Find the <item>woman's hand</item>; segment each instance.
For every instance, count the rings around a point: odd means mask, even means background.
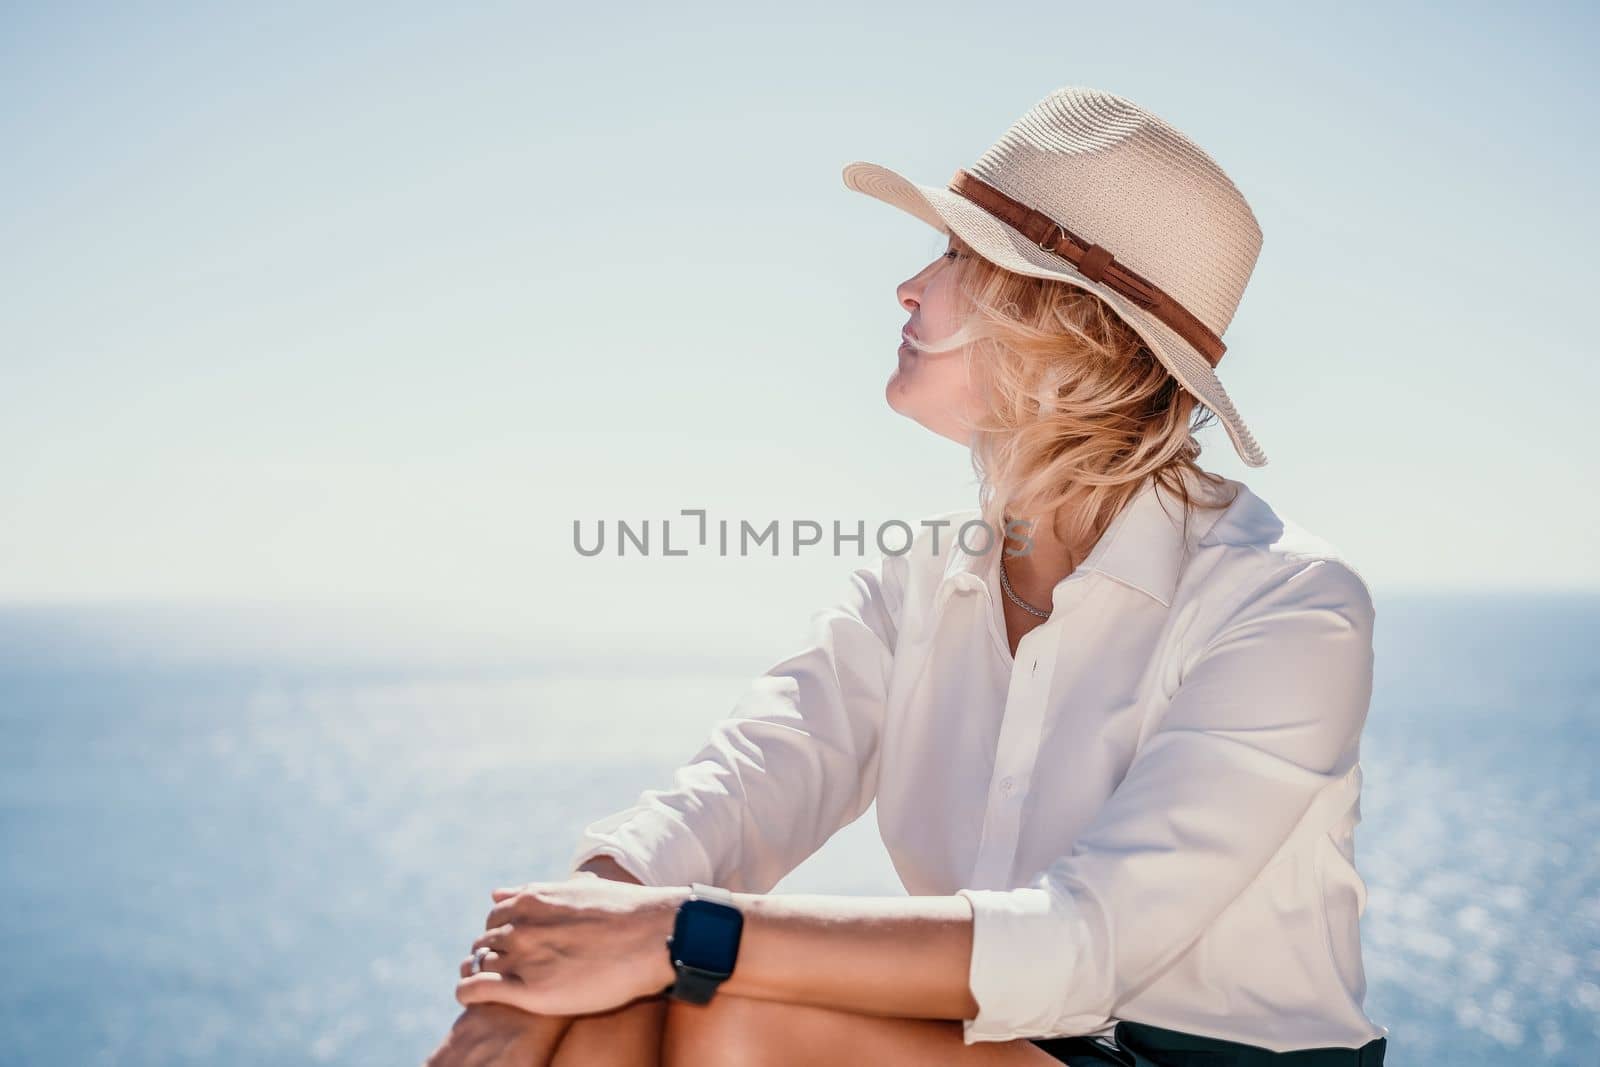
[[[494,890],[485,933],[472,943],[472,952],[485,947],[481,973],[472,974],[468,956],[455,995],[462,1005],[496,1002],[541,1015],[580,1015],[607,1011],[639,998],[659,994],[676,979],[666,944],[674,925],[678,904],[690,896],[690,887],[647,887],[586,875],[559,882],[535,882],[516,888]]]

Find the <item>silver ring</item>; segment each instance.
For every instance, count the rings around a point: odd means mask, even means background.
[[[493,950],[485,946],[480,946],[473,951],[472,958],[471,969],[470,973],[474,975],[481,973],[483,969],[483,962],[486,955]]]

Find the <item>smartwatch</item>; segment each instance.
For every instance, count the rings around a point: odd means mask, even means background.
[[[732,893],[724,888],[693,882],[690,897],[678,906],[673,934],[667,938],[668,952],[677,976],[675,981],[663,990],[668,997],[696,1004],[704,1004],[710,1001],[720,983],[731,976],[736,962],[743,924],[742,912],[734,905]]]

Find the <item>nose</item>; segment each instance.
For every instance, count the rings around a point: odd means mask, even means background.
[[[908,311],[915,311],[920,305],[920,297],[922,289],[922,277],[920,273],[900,283],[897,287],[897,299],[902,308]]]

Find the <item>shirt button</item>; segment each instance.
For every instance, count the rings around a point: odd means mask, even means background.
[[[1008,775],[1000,781],[999,786],[1001,793],[1008,796],[1012,793],[1014,785],[1014,779]]]

